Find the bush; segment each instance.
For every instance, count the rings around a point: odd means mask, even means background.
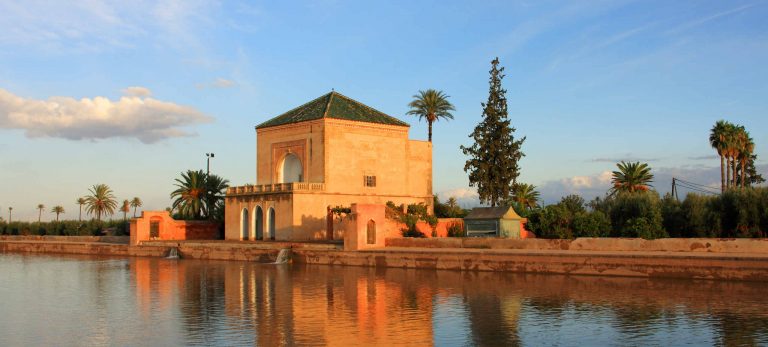
[[[463,223],[459,222],[451,222],[451,223],[447,225],[447,236],[450,237],[463,237],[465,236],[465,232]]]
[[[531,211],[526,227],[540,238],[561,239],[573,238],[572,223],[573,216],[566,209],[559,205],[552,205]]]
[[[419,216],[412,214],[405,214],[401,217],[400,221],[405,224],[406,227],[401,229],[402,235],[405,237],[417,237],[421,238],[426,237],[422,232],[418,230],[416,225],[419,220]]]
[[[640,237],[636,229],[642,225],[637,223],[646,223],[641,226],[647,229],[643,234],[652,235],[661,234],[663,231],[660,200],[658,194],[654,191],[646,191],[648,192],[620,193],[615,196],[610,208],[610,218],[613,230],[611,236],[628,237]],[[644,218],[644,222],[637,221]]]
[[[610,221],[606,215],[600,211],[593,211],[589,212],[583,212],[576,214],[573,220],[573,233],[575,237],[606,237],[610,234],[611,228]]]

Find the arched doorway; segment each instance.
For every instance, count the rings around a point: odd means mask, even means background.
[[[367,240],[367,244],[376,244],[376,228],[375,221],[373,220],[369,220],[367,224],[366,232]]]
[[[255,239],[258,240],[262,240],[263,238],[263,231],[264,227],[263,216],[263,212],[260,206],[256,206],[255,211]]]
[[[272,240],[276,239],[275,238],[275,213],[274,208],[270,207],[268,211],[268,230],[269,238]]]
[[[241,219],[241,236],[242,240],[248,240],[249,236],[249,226],[248,209],[244,207],[241,213],[242,214]]]
[[[300,182],[303,181],[302,175],[303,173],[303,167],[301,161],[298,156],[292,153],[288,153],[284,158],[282,164],[280,168],[280,173],[279,182],[282,183]]]

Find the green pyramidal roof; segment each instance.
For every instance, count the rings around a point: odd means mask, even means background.
[[[345,96],[337,92],[333,91],[256,126],[256,129],[265,128],[325,118],[331,118],[356,121],[401,126],[409,126],[408,124]]]

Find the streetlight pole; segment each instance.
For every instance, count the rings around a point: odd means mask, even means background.
[[[207,161],[207,167],[206,176],[209,176],[210,170],[210,159],[214,157],[215,157],[214,153],[206,153]]]

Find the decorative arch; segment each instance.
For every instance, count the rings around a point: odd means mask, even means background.
[[[249,223],[250,225],[249,213],[247,208],[243,208],[241,212],[241,239],[244,240],[248,240],[249,238]]]
[[[376,225],[375,221],[371,219],[367,222],[366,233],[367,240],[367,244],[376,244]]]
[[[268,214],[267,221],[268,227],[267,231],[270,239],[273,240],[275,239],[275,211],[273,207],[268,208]]]
[[[279,173],[278,177],[279,183],[303,182],[303,167],[300,157],[293,153],[287,153],[284,157],[282,161],[279,169]]]
[[[255,236],[255,240],[262,240],[264,237],[263,233],[264,227],[264,215],[263,211],[261,207],[257,205],[254,210],[254,220],[255,224],[254,228]]]

